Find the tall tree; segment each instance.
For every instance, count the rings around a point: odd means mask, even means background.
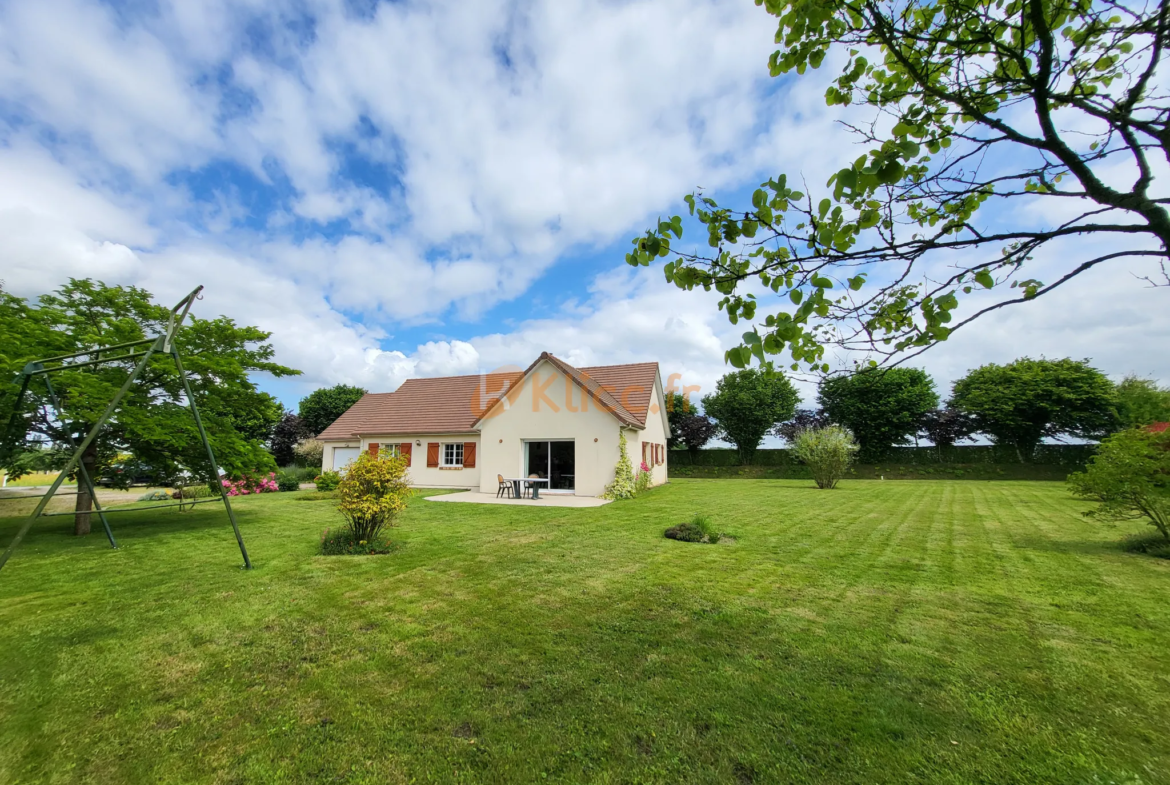
[[[718,380],[715,392],[702,398],[703,409],[718,425],[722,434],[737,447],[741,464],[750,463],[762,439],[776,422],[791,418],[800,397],[790,382],[782,373],[767,369],[750,368],[730,373]]]
[[[690,414],[682,418],[677,425],[677,441],[685,446],[693,459],[701,448],[718,435],[719,427],[710,418],[702,414]]]
[[[338,384],[332,387],[319,389],[300,400],[298,413],[304,426],[312,436],[317,436],[365,395],[367,391],[359,387],[342,384]]]
[[[286,377],[300,372],[273,362],[267,333],[254,327],[242,327],[225,317],[207,320],[192,316],[175,337],[205,427],[221,467],[232,474],[269,469],[273,463],[263,444],[279,416],[279,407],[272,397],[258,390],[248,374],[260,372]],[[0,324],[5,328],[7,366],[0,369],[0,422],[9,423],[19,388],[10,381],[26,362],[50,355],[74,353],[140,339],[165,331],[171,311],[152,302],[149,292],[135,287],[110,286],[89,280],[72,280],[56,292],[39,298],[35,305],[11,295],[0,296]],[[93,445],[82,455],[82,463],[96,482],[123,451],[165,475],[185,468],[209,479],[213,478],[173,360],[164,354],[154,356]],[[0,451],[0,464],[19,473],[25,449],[47,442],[62,448],[71,438],[78,443],[92,427],[133,368],[133,361],[122,361],[52,374],[52,383],[63,409],[63,417],[57,418],[42,380],[34,380],[15,419],[17,433],[7,434],[6,449]],[[76,502],[75,533],[88,534],[92,500],[80,484]]]
[[[832,424],[831,419],[822,409],[797,409],[791,419],[776,424],[770,432],[774,435],[785,440],[790,445],[794,444],[797,436],[801,431],[820,429]]]
[[[1130,428],[1160,422],[1170,422],[1170,388],[1160,387],[1153,380],[1145,379],[1130,375],[1117,385],[1117,408],[1121,427]]]
[[[270,440],[269,447],[278,466],[288,466],[294,463],[296,456],[294,450],[300,442],[311,435],[297,414],[286,411],[275,428]]]
[[[938,406],[939,400],[933,381],[927,373],[919,368],[865,369],[850,375],[829,377],[823,380],[818,390],[818,401],[832,422],[845,426],[854,434],[860,447],[859,458],[863,461],[876,461],[884,458],[891,446],[904,444],[916,433],[925,414]]]
[[[935,446],[941,457],[945,449],[954,447],[957,442],[971,438],[978,426],[973,417],[964,412],[949,407],[940,409],[934,409],[925,413],[920,423],[919,433]]]
[[[979,432],[990,435],[996,443],[1014,446],[1021,462],[1031,462],[1037,445],[1046,437],[1072,436],[1091,439],[1100,438],[1111,430],[1116,422],[1114,385],[1104,374],[1089,365],[1089,361],[1033,359],[1023,358],[1006,365],[988,364],[973,370],[955,383],[950,405],[974,417]]]
[[[665,403],[668,421],[671,433],[667,440],[668,449],[672,449],[683,443],[680,437],[682,421],[698,413],[696,407],[689,401],[687,397],[677,392],[667,392],[665,396]]]
[[[825,371],[824,344],[862,350],[884,360],[919,352],[972,321],[1005,305],[1035,300],[1096,266],[1109,264],[1120,278],[1134,262],[1160,265],[1161,273],[1146,275],[1149,283],[1170,284],[1170,201],[1154,183],[1156,171],[1170,160],[1170,116],[1163,69],[1170,35],[1170,0],[1141,4],[1084,0],[909,0],[893,4],[866,0],[755,0],[780,21],[769,66],[772,75],[801,74],[826,62],[845,64],[824,95],[829,106],[858,106],[846,120],[864,152],[835,171],[820,194],[799,192],[782,173],[753,192],[750,208],[727,208],[699,191],[685,197],[691,212],[704,226],[709,251],[671,245],[684,235],[681,216],[661,221],[635,242],[627,262],[642,266],[664,257],[666,279],[684,289],[716,289],[730,321],[756,320],[760,284],[778,297],[727,360],[738,368],[788,351],[795,364]],[[1033,259],[1043,256],[1050,275],[1037,280]],[[962,319],[954,312],[968,298]]]

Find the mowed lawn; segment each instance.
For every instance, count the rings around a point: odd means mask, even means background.
[[[116,520],[120,551],[106,549],[100,529],[83,541],[68,536],[69,518],[42,520],[0,576],[0,782],[254,782],[1167,783],[1170,774],[1170,562],[1121,552],[1117,540],[1141,525],[1108,526],[1086,520],[1060,483],[854,481],[824,492],[804,481],[682,480],[631,501],[594,509],[544,509],[435,503],[415,497],[393,534],[402,549],[380,558],[315,556],[321,530],[337,522],[329,504],[282,493],[236,501],[255,570],[244,572],[223,510],[143,512]],[[662,531],[696,512],[704,512],[736,542],[701,546],[665,540]],[[20,521],[0,518],[0,542],[7,543]]]

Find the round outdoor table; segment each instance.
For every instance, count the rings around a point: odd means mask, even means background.
[[[550,480],[541,478],[503,478],[507,481],[511,482],[513,485],[514,498],[522,498],[522,484],[526,483],[531,485],[533,492],[533,500],[539,500],[539,484],[543,483],[548,484]]]

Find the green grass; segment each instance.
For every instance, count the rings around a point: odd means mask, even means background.
[[[1170,561],[1122,551],[1117,541],[1140,526],[1109,527],[1086,520],[1059,484],[847,481],[837,491],[818,491],[801,481],[679,481],[630,502],[583,510],[442,504],[415,498],[392,536],[402,547],[389,557],[316,557],[321,530],[337,523],[329,503],[299,501],[301,493],[237,499],[240,521],[256,569],[244,573],[223,511],[136,513],[117,519],[121,550],[109,551],[98,533],[82,541],[68,536],[70,518],[40,523],[0,576],[0,782],[467,782],[1170,783]],[[698,545],[665,540],[662,530],[699,512],[736,539],[732,544]],[[0,538],[7,543],[19,520],[1,519]]]
[[[58,472],[33,472],[14,479],[9,477],[4,486],[11,488],[17,487],[48,486],[52,484],[58,475]],[[77,482],[67,479],[63,485],[74,486]],[[2,471],[0,471],[0,478],[6,474]]]

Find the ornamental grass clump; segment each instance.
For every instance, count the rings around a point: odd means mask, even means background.
[[[715,544],[726,537],[716,530],[708,517],[700,513],[696,513],[691,520],[666,529],[664,534],[666,538],[686,542]]]
[[[809,467],[818,488],[825,489],[835,488],[840,479],[845,475],[854,459],[858,446],[851,432],[840,425],[831,425],[821,428],[810,428],[798,432],[793,443],[793,451],[797,458]]]
[[[405,459],[388,455],[376,456],[364,452],[348,468],[338,487],[338,509],[348,525],[344,531],[354,542],[364,546],[381,543],[384,529],[394,524],[397,514],[404,509],[411,492]]]

